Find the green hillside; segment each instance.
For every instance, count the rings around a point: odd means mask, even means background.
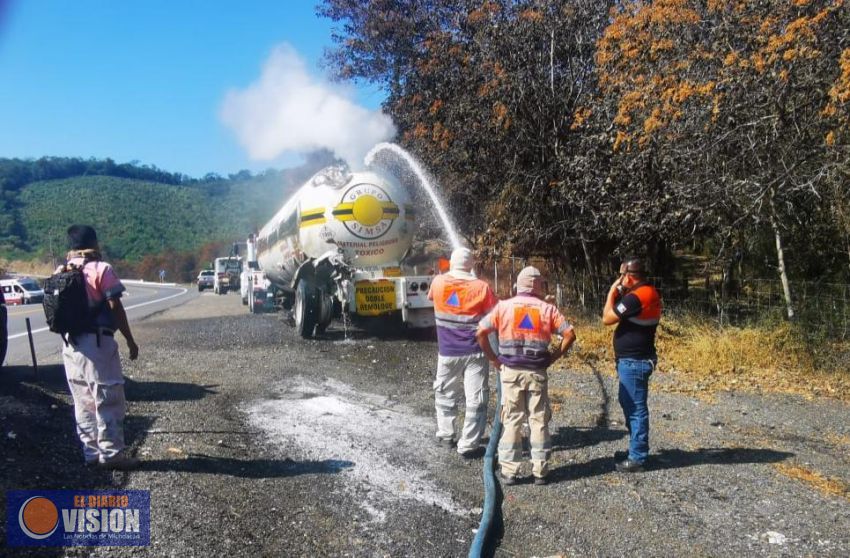
[[[312,157],[304,166],[281,171],[270,170],[256,176],[244,171],[225,179],[211,174],[200,181],[139,167],[123,168],[120,177],[89,173],[94,161],[87,162],[89,169],[77,170],[82,176],[51,177],[58,175],[56,159],[51,172],[35,172],[40,161],[5,160],[6,165],[0,165],[0,188],[2,192],[3,214],[0,225],[0,257],[28,259],[63,255],[66,249],[65,230],[72,223],[92,224],[97,230],[103,249],[110,258],[130,262],[139,261],[146,255],[172,251],[191,251],[211,242],[230,242],[244,239],[248,233],[261,227],[281,205],[288,195],[319,168],[330,162],[328,157]],[[53,179],[28,181],[30,177],[45,176]],[[15,173],[2,171],[13,168],[9,161],[15,162]],[[68,160],[60,160],[64,172]]]

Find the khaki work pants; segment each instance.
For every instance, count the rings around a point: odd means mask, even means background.
[[[515,478],[522,460],[522,426],[528,421],[530,433],[532,474],[536,477],[543,478],[548,474],[551,449],[551,439],[548,425],[551,418],[551,411],[548,393],[548,376],[546,371],[520,369],[502,366],[500,376],[502,390],[501,415],[503,430],[498,447],[498,454],[502,475]]]
[[[73,399],[77,433],[83,446],[84,459],[87,463],[104,462],[116,457],[125,447],[123,426],[126,410],[124,383],[117,343],[112,336],[101,335],[99,346],[96,334],[83,334],[75,337],[62,351],[68,385]]]

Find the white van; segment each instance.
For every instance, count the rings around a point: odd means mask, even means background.
[[[21,304],[42,303],[44,296],[44,292],[35,279],[28,277],[20,277],[8,279],[0,279],[0,286],[7,305]]]

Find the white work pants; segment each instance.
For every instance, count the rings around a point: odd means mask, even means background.
[[[458,409],[458,402],[465,398],[466,405],[464,422],[461,436],[457,443],[458,453],[478,449],[486,428],[489,393],[488,382],[489,364],[482,352],[472,355],[453,357],[439,355],[436,378],[434,383],[437,430],[437,437],[444,440],[453,439],[455,434],[455,425]]]
[[[77,432],[83,446],[84,459],[89,463],[109,461],[125,448],[123,426],[126,410],[124,383],[117,343],[112,336],[101,335],[99,347],[96,334],[77,335],[62,351],[68,385],[73,399]]]

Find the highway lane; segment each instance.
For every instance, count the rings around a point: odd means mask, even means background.
[[[41,304],[27,305],[7,306],[9,341],[8,350],[4,366],[31,365],[31,358],[26,329],[26,317],[30,320],[38,363],[58,362],[61,358],[60,351],[62,342],[58,335],[48,331]],[[196,291],[177,285],[167,285],[129,281],[124,280],[126,291],[122,300],[131,324],[153,314],[188,301],[198,296]],[[120,346],[124,346],[123,340],[118,333]]]

